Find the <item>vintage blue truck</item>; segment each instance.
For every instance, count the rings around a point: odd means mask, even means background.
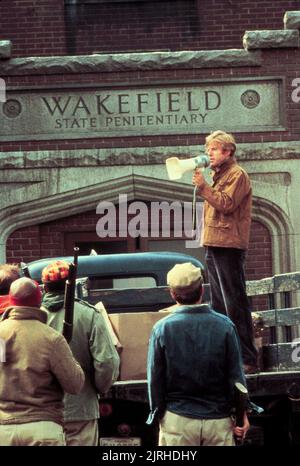
[[[247,387],[252,401],[263,408],[264,412],[260,414],[254,413],[250,414],[251,426],[244,445],[300,445],[300,337],[299,339],[300,310],[299,306],[300,272],[294,272],[275,276],[255,281],[247,282],[247,293],[251,300],[263,296],[265,300],[265,310],[256,311],[253,304],[253,320],[260,353],[260,373],[247,375]],[[101,301],[109,313],[138,312],[157,311],[175,304],[170,297],[166,283],[167,272],[177,263],[190,261],[203,269],[203,265],[193,256],[171,252],[162,253],[142,253],[89,256],[79,256],[78,267],[77,295],[93,304]],[[132,445],[153,446],[157,441],[157,426],[149,427],[145,423],[149,411],[146,380],[123,380],[115,383],[108,393],[99,399],[100,419],[100,444],[126,446]],[[47,258],[28,264],[30,275],[40,282],[41,270],[54,258]],[[209,285],[205,285],[205,300],[209,300]],[[72,257],[63,258],[72,262]]]

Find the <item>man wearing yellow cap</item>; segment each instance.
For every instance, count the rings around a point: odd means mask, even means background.
[[[171,295],[179,306],[168,316],[155,324],[150,340],[148,358],[148,388],[151,413],[146,423],[150,424],[157,418],[160,425],[159,446],[229,446],[234,445],[233,434],[243,438],[250,427],[245,413],[243,427],[235,427],[230,416],[233,405],[235,382],[245,383],[240,345],[235,326],[228,317],[213,311],[208,304],[201,304],[203,288],[201,270],[190,263],[176,264],[167,275],[167,279]]]
[[[74,310],[73,334],[70,346],[75,357],[85,372],[85,383],[83,389],[79,395],[66,395],[64,400],[65,404],[64,414],[66,442],[68,446],[96,446],[98,442],[98,427],[99,409],[98,394],[106,392],[117,378],[119,370],[119,356],[111,341],[106,325],[102,316],[94,307],[83,301],[75,299]],[[42,272],[42,280],[44,284],[46,293],[43,299],[43,306],[48,312],[48,324],[55,329],[62,333],[64,316],[64,296],[65,282],[69,275],[69,264],[65,261],[58,260],[48,265]]]

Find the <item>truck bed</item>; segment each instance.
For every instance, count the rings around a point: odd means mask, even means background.
[[[290,391],[296,384],[300,386],[300,370],[298,371],[284,371],[260,372],[256,374],[251,374],[246,376],[248,390],[251,398],[256,397],[288,395]],[[106,395],[107,398],[122,399],[133,401],[148,402],[147,393],[147,380],[137,380],[119,381],[114,383],[110,390]]]

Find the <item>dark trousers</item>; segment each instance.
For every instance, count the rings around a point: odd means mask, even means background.
[[[250,305],[246,292],[246,286],[244,269],[245,251],[236,248],[206,247],[206,263],[211,291],[212,307],[215,311],[226,315],[233,321],[237,329],[240,338],[242,353],[244,364],[257,365],[257,351],[254,344],[251,312]]]

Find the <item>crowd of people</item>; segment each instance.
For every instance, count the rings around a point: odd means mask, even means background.
[[[2,301],[2,316],[0,324],[0,340],[6,345],[0,372],[0,446],[39,446],[43,445],[60,446],[98,446],[98,429],[99,407],[98,395],[106,392],[117,379],[119,371],[119,356],[112,342],[105,321],[97,309],[83,301],[76,300],[74,307],[74,331],[69,346],[62,334],[64,311],[64,295],[65,283],[69,275],[69,263],[62,261],[55,261],[43,270],[42,277],[45,292],[43,296],[39,284],[29,278],[23,277],[19,278],[19,272],[16,266],[7,264],[0,267],[0,289]]]
[[[147,367],[150,413],[147,423],[159,422],[159,446],[234,445],[234,435],[244,438],[249,426],[246,410],[242,426],[235,425],[232,416],[235,383],[246,384],[245,373],[257,372],[257,356],[254,344],[250,306],[246,294],[244,264],[250,231],[252,194],[249,177],[237,163],[235,157],[236,144],[233,136],[221,131],[215,131],[206,138],[206,147],[213,173],[212,183],[207,182],[201,170],[195,170],[193,183],[204,202],[204,228],[202,234],[202,243],[206,251],[206,263],[211,292],[211,304],[202,303],[203,287],[202,271],[190,263],[175,265],[168,273],[167,280],[171,295],[177,305],[169,316],[158,321],[154,327],[150,338]],[[64,316],[64,292],[69,273],[69,264],[64,261],[54,261],[42,270],[43,295],[38,283],[21,275],[18,266],[10,264],[0,265],[0,341],[6,349],[0,353],[0,446],[74,445],[97,446],[98,442],[99,395],[106,392],[118,377],[120,360],[102,316],[91,304],[76,299],[74,307],[74,331],[69,345],[62,335]]]

